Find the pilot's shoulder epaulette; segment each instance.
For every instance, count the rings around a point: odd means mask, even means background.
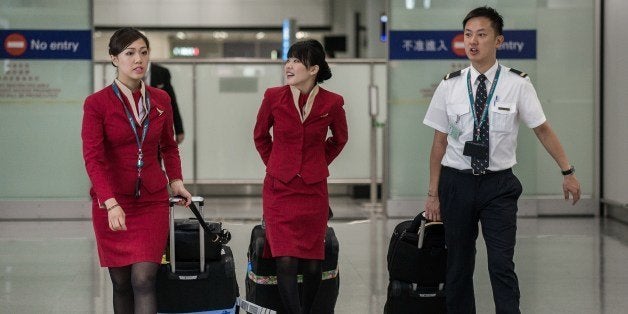
[[[509,68],[511,69],[509,71],[514,73],[518,75],[523,78],[527,77],[528,75],[527,73],[517,70],[513,68]]]
[[[461,75],[461,70],[459,70],[454,72],[448,73],[448,74],[444,76],[443,80],[447,80]]]

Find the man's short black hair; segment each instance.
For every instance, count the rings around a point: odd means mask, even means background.
[[[491,21],[491,25],[495,31],[497,35],[503,35],[502,30],[503,32],[503,19],[501,15],[494,9],[488,6],[479,7],[474,9],[470,11],[464,19],[462,24],[464,29],[468,20],[478,17],[486,17]]]

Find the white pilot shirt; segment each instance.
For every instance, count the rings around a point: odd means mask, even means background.
[[[546,119],[534,88],[529,78],[510,71],[508,67],[502,65],[496,88],[489,104],[489,163],[488,170],[497,171],[510,168],[516,164],[516,151],[518,130],[520,121],[530,128],[534,128],[544,123]],[[466,141],[473,141],[474,121],[467,89],[467,74],[471,70],[471,79],[474,98],[479,82],[476,78],[481,74],[471,66],[462,70],[460,75],[442,80],[436,90],[432,98],[423,123],[441,132],[449,134],[447,138],[448,143],[445,154],[441,162],[441,165],[462,170],[471,168],[471,157],[463,155],[463,149]],[[498,66],[497,62],[484,74],[487,78],[486,82],[487,94],[489,94],[493,83]],[[458,138],[456,133],[453,128],[460,130]]]

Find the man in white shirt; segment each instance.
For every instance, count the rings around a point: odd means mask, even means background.
[[[537,137],[558,165],[564,177],[563,188],[565,199],[572,195],[574,205],[580,199],[580,184],[574,174],[574,168],[570,163],[555,133],[547,122],[534,88],[526,74],[499,64],[496,58],[497,48],[505,41],[502,34],[503,20],[497,11],[488,7],[479,7],[469,12],[463,21],[465,52],[472,66],[446,75],[436,90],[423,122],[435,130],[430,156],[430,172],[428,196],[425,206],[426,217],[431,220],[444,220],[448,253],[446,291],[447,313],[476,313],[473,286],[473,275],[475,264],[475,247],[480,221],[488,253],[488,265],[496,313],[519,313],[519,289],[513,261],[516,231],[517,201],[522,191],[522,185],[510,168],[516,164],[517,136],[520,122],[533,129]]]

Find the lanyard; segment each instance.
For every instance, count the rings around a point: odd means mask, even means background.
[[[479,130],[482,124],[485,122],[488,115],[488,108],[497,84],[499,77],[501,69],[501,65],[499,65],[496,72],[495,76],[482,113],[481,118],[477,116],[474,106],[474,99],[471,82],[471,69],[469,69],[467,76],[467,84],[471,110],[474,120],[474,124],[478,130],[478,138],[479,136]]]
[[[136,165],[138,172],[136,183],[135,192],[135,197],[139,199],[139,188],[141,184],[141,170],[144,164],[143,160],[143,156],[142,147],[148,130],[149,124],[149,118],[148,114],[150,111],[150,99],[148,91],[146,91],[146,112],[144,121],[142,127],[143,125],[142,135],[141,140],[138,134],[134,119],[123,100],[119,89],[115,82],[112,85],[114,92],[122,104],[128,119],[130,123],[131,128],[134,134],[138,148],[138,157]]]

